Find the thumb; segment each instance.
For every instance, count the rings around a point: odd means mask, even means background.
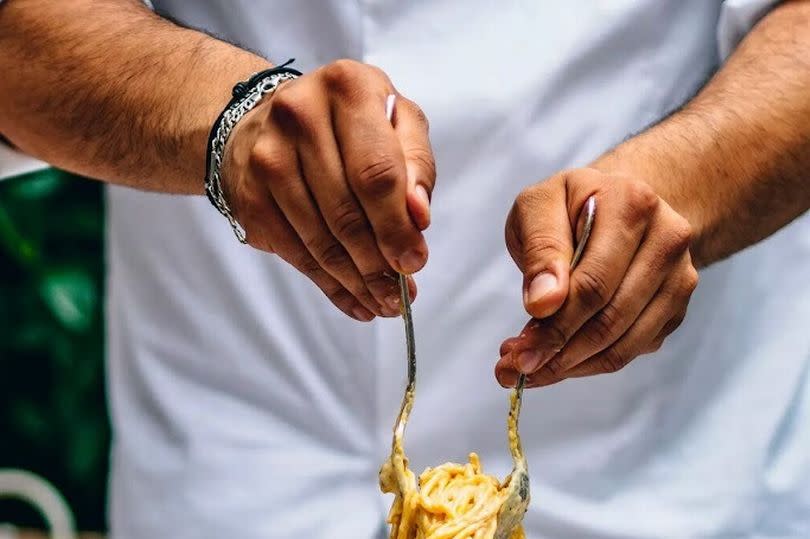
[[[507,222],[507,245],[512,256],[523,274],[523,300],[525,309],[532,317],[543,318],[554,314],[566,301],[569,285],[569,266],[573,251],[573,236],[567,208],[565,186],[559,181],[552,179],[526,189],[518,195]]]
[[[394,121],[394,129],[401,143],[405,159],[408,185],[407,190],[407,207],[414,223],[420,230],[424,230],[430,225],[430,201],[436,177],[435,162],[428,135],[428,122],[426,116],[416,104],[402,96],[398,96]]]

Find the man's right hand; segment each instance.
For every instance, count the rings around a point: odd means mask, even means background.
[[[428,137],[428,125],[424,114],[414,103],[399,95],[386,75],[378,68],[348,60],[340,60],[280,86],[272,96],[264,100],[237,125],[226,148],[223,176],[224,191],[237,220],[246,230],[248,243],[257,248],[275,253],[309,277],[339,309],[356,319],[369,322],[375,315],[394,316],[399,315],[399,292],[395,272],[414,273],[425,265],[429,253],[422,232],[430,222],[429,201],[435,179],[434,160]],[[386,96],[397,94],[396,109],[392,123],[385,115]]]
[[[280,86],[274,94],[266,97],[236,125],[226,146],[222,171],[222,186],[229,205],[255,247],[274,252],[308,275],[342,311],[359,320],[399,313],[396,271],[414,273],[426,263],[427,249],[422,233],[429,223],[429,199],[435,175],[426,122],[419,108],[399,95],[386,75],[374,67],[343,59]],[[67,11],[62,2],[18,1],[1,3],[0,15],[0,72],[13,72],[15,77],[0,77],[0,131],[17,149],[61,168],[120,185],[159,192],[203,195],[207,133],[230,96],[233,83],[270,66],[264,58],[199,32],[177,26],[151,12],[142,2],[75,0]],[[398,97],[392,126],[385,113],[386,99],[392,94]],[[70,70],[83,73],[81,77],[65,77]],[[113,42],[115,51],[103,48]]]

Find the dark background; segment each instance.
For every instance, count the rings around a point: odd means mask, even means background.
[[[37,473],[55,485],[66,498],[76,517],[79,530],[104,530],[106,481],[110,432],[104,394],[103,339],[103,192],[100,184],[51,169],[0,182],[0,468],[20,468]],[[20,502],[0,498],[0,521],[23,527],[42,527],[42,520],[34,510]]]

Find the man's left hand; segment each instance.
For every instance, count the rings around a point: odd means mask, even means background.
[[[683,321],[689,299],[698,282],[698,274],[691,260],[689,249],[691,234],[689,223],[663,200],[644,182],[591,169],[576,169],[559,173],[545,181],[524,189],[517,198],[506,223],[506,242],[510,253],[523,274],[523,296],[525,309],[532,317],[519,336],[503,341],[495,375],[503,386],[514,386],[519,372],[527,374],[527,387],[550,385],[568,378],[615,372],[639,355],[657,350],[665,339]],[[597,205],[595,222],[581,261],[572,273],[569,268],[573,254],[579,214],[590,195],[596,195]]]

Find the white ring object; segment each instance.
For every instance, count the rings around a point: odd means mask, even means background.
[[[49,528],[52,539],[76,539],[74,520],[73,516],[65,500],[54,486],[42,478],[34,474],[23,470],[7,469],[0,469],[0,498],[11,497],[22,499],[37,508],[43,516]],[[0,528],[0,539],[13,539],[17,537],[14,528],[10,528],[10,531]]]

